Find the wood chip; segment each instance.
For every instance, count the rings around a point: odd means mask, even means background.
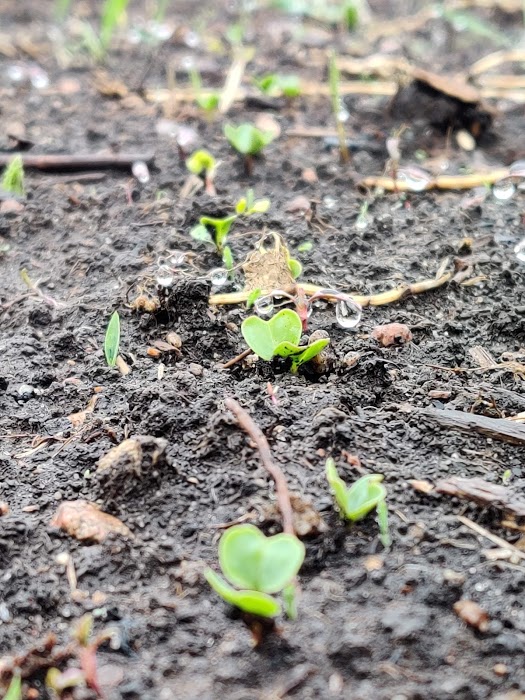
[[[71,536],[81,541],[88,541],[103,542],[111,534],[120,535],[126,537],[133,537],[128,527],[117,518],[101,511],[96,504],[83,500],[66,501],[61,504],[51,521],[49,526],[59,528]]]
[[[435,485],[435,492],[444,494],[475,502],[483,506],[490,506],[499,508],[518,517],[525,517],[525,498],[521,495],[514,492],[509,488],[501,485],[492,483],[476,477],[472,478],[451,477],[440,481]]]
[[[453,607],[457,615],[468,625],[482,632],[487,631],[489,624],[489,620],[487,612],[476,603],[473,601],[464,599],[456,602]]]
[[[429,482],[425,480],[412,480],[408,483],[417,491],[426,494],[431,493],[434,489],[434,485]]]

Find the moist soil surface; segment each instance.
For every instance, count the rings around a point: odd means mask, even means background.
[[[170,72],[185,83],[184,58],[192,56],[206,84],[221,87],[231,61],[226,41],[216,53],[208,47],[237,19],[232,9],[178,4],[173,38],[159,47],[116,39],[105,64],[108,76],[129,88],[126,96],[101,95],[90,56],[72,47],[70,19],[58,30],[49,3],[2,1],[1,99],[2,147],[7,153],[20,129],[35,153],[155,152],[150,181],[141,185],[127,171],[109,170],[99,179],[26,170],[26,200],[4,204],[0,216],[0,497],[0,647],[3,690],[10,681],[9,657],[35,652],[19,662],[24,678],[24,697],[49,698],[43,681],[48,666],[68,667],[55,651],[69,644],[75,621],[91,612],[96,633],[111,628],[114,640],[97,651],[101,692],[107,699],[229,698],[473,699],[524,696],[525,572],[520,558],[486,556],[494,544],[457,519],[461,515],[514,544],[520,533],[501,527],[503,511],[415,490],[408,481],[476,476],[520,493],[525,483],[522,447],[479,434],[451,431],[424,414],[425,409],[452,409],[499,419],[524,412],[523,373],[503,367],[481,370],[469,350],[480,345],[498,361],[524,359],[525,272],[512,250],[523,235],[523,192],[503,202],[490,193],[475,206],[465,207],[463,191],[370,195],[367,226],[355,225],[366,196],[355,185],[361,177],[382,174],[386,162],[385,139],[402,123],[388,112],[389,96],[358,95],[347,98],[347,133],[354,143],[351,163],[343,164],[323,139],[286,136],[293,127],[333,127],[328,96],[235,103],[227,116],[206,117],[192,104],[173,99],[163,105],[147,100],[140,88],[165,88]],[[229,241],[236,261],[242,261],[265,231],[277,231],[303,266],[302,280],[359,294],[374,294],[435,276],[442,265],[468,268],[463,280],[388,305],[364,308],[361,324],[351,331],[338,326],[332,305],[320,305],[310,317],[308,332],[323,328],[330,336],[330,365],[323,374],[306,367],[293,376],[283,362],[241,361],[226,370],[220,365],[246,349],[239,326],[248,313],[243,306],[208,306],[210,270],[223,264],[213,250],[188,235],[202,214],[227,215],[248,187],[271,200],[270,212],[235,223]],[[269,534],[281,530],[273,486],[255,448],[222,402],[234,396],[262,429],[292,491],[313,504],[327,527],[307,537],[297,620],[283,618],[256,646],[250,625],[213,593],[201,574],[206,564],[218,571],[217,542],[228,523],[253,522]],[[274,11],[259,11],[247,16],[247,41],[257,47],[247,75],[281,70],[326,85],[327,49],[360,56],[386,51],[436,71],[456,72],[501,45],[435,19],[409,34],[368,39],[364,28],[351,34]],[[492,125],[471,153],[416,115],[401,137],[402,162],[415,163],[418,150],[445,161],[449,174],[504,166],[523,156],[524,107],[501,101]],[[351,526],[340,521],[324,476],[325,459],[331,455],[348,483],[367,472],[385,475],[392,545],[383,549],[373,515]],[[214,198],[201,191],[183,200],[180,191],[188,175],[172,135],[157,132],[159,119],[189,125],[219,161]],[[49,525],[61,501],[91,500],[123,522],[134,535],[84,543]],[[248,176],[221,133],[223,124],[254,120],[270,114],[283,130]],[[130,308],[141,289],[158,301],[155,279],[159,261],[175,250],[187,254],[154,314]],[[96,472],[98,460],[124,439],[144,435],[142,465],[122,466],[104,478]],[[126,375],[106,366],[102,344],[109,317],[116,308],[122,320],[120,353],[132,371]],[[521,14],[472,10],[509,43],[522,34]],[[378,323],[406,323],[413,340],[382,348],[370,335]],[[48,71],[48,87],[10,82],[8,66],[34,63]],[[476,602],[487,615],[487,624],[468,626],[453,609],[461,599]],[[371,2],[375,21],[413,13],[415,4]],[[181,336],[180,352],[147,351],[171,331]],[[73,20],[97,22],[90,3],[73,3]],[[313,215],[286,211],[299,194],[314,203]],[[97,698],[96,690],[77,687],[68,698]],[[145,9],[137,3],[130,11],[130,25],[138,24]],[[29,289],[19,275],[24,267],[37,289]],[[56,636],[56,650],[43,647],[49,633]]]

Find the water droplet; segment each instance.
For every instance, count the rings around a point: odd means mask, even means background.
[[[343,123],[349,120],[350,115],[343,102],[340,102],[338,111],[337,116],[338,121]]]
[[[200,43],[200,39],[197,33],[191,30],[186,33],[184,39],[184,43],[190,48],[196,48]]]
[[[26,75],[26,71],[24,67],[16,64],[12,64],[7,67],[7,77],[13,82],[20,82],[25,79]]]
[[[195,67],[194,66],[194,61],[192,56],[184,56],[181,61],[181,65],[184,70],[190,70]]]
[[[267,296],[260,297],[256,300],[253,307],[256,314],[260,316],[271,316],[274,311],[274,303],[272,295],[265,295]]]
[[[323,199],[323,203],[325,207],[329,209],[333,209],[337,204],[337,200],[334,198],[329,196],[325,196]]]
[[[493,185],[492,192],[493,196],[500,201],[504,201],[508,200],[512,198],[515,192],[515,186],[513,182],[510,178],[506,178],[497,182]]]
[[[175,267],[181,267],[185,263],[186,257],[186,253],[181,251],[172,251],[168,257],[170,266]]]
[[[342,299],[337,302],[335,311],[336,313],[336,319],[339,326],[345,329],[351,329],[356,327],[359,323],[361,319],[362,311],[361,307],[356,303],[349,299],[345,300]]]
[[[373,217],[368,214],[359,215],[356,219],[355,224],[355,228],[358,230],[365,230],[373,221]]]
[[[182,125],[181,124],[178,128],[176,136],[176,141],[179,147],[185,151],[188,151],[194,148],[197,143],[199,138],[197,132],[193,128]]]
[[[174,279],[171,269],[167,266],[160,266],[157,271],[157,284],[162,287],[168,288],[173,285]]]
[[[166,41],[172,36],[174,32],[173,28],[167,23],[152,21],[147,24],[147,30],[150,35],[156,39],[160,41]]]
[[[49,85],[49,78],[47,72],[38,66],[36,65],[31,65],[28,70],[29,79],[33,87],[40,89],[46,89]]]
[[[226,282],[228,278],[228,271],[223,268],[216,268],[210,272],[210,278],[211,282],[214,287],[219,287],[223,286]]]
[[[521,242],[516,245],[514,249],[514,252],[518,261],[525,263],[525,237]]]
[[[432,179],[431,175],[423,169],[413,166],[401,169],[397,173],[397,179],[400,183],[404,183],[409,191],[418,192],[425,190]]]
[[[512,177],[518,177],[525,178],[525,160],[519,160],[511,164],[509,168],[509,175]]]
[[[142,161],[135,161],[132,165],[132,173],[139,183],[144,184],[148,183],[150,179],[150,175],[148,167],[146,163]]]

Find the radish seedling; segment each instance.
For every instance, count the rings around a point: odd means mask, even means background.
[[[259,155],[267,145],[273,141],[275,137],[274,133],[270,131],[263,131],[248,122],[235,127],[229,123],[224,126],[224,133],[227,139],[234,149],[238,151],[244,158],[245,170],[248,175],[252,173],[253,157]]]
[[[382,483],[384,476],[379,474],[371,474],[361,477],[349,488],[339,476],[334,461],[330,457],[326,463],[326,476],[334,495],[335,500],[343,517],[354,522],[361,520],[375,509],[377,513],[377,519],[380,530],[380,538],[384,547],[388,548],[391,543],[388,524],[388,512],[386,504],[386,489]]]
[[[224,600],[246,612],[263,617],[274,617],[281,613],[281,605],[271,594],[276,594],[286,589],[296,576],[304,560],[305,550],[303,543],[293,535],[284,533],[267,538],[255,525],[235,525],[225,532],[219,543],[219,562],[223,573],[229,584],[212,570],[208,568],[203,574],[210,585]],[[290,595],[287,589],[287,609],[294,609],[289,601]]]
[[[104,352],[107,363],[109,367],[114,367],[116,364],[119,350],[120,338],[120,318],[117,310],[113,312],[107,327],[104,345]]]
[[[219,253],[222,253],[229,232],[232,224],[237,219],[236,214],[228,217],[218,218],[204,216],[199,219],[199,224],[190,231],[190,235],[196,240],[204,242],[210,242],[214,243]]]
[[[3,174],[1,184],[1,188],[7,192],[20,196],[24,196],[25,192],[24,181],[24,174],[23,161],[21,155],[15,155],[7,166]]]
[[[320,353],[329,343],[329,339],[320,339],[307,346],[299,346],[302,332],[302,320],[294,310],[284,309],[267,321],[265,321],[257,316],[252,316],[244,320],[241,327],[242,335],[252,351],[264,360],[269,361],[276,356],[291,358],[291,373],[297,373],[299,367]]]
[[[214,157],[205,149],[196,151],[187,158],[186,163],[186,167],[192,174],[200,176],[203,175],[204,179],[206,192],[212,196],[216,195],[214,183],[214,179],[217,163]]]
[[[249,216],[255,214],[259,214],[266,213],[271,206],[271,202],[269,198],[264,198],[257,200],[254,199],[254,194],[253,189],[248,189],[245,196],[238,200],[235,207],[236,213],[239,215]]]
[[[269,74],[254,80],[258,88],[265,94],[269,96],[278,97],[283,96],[290,99],[299,96],[301,92],[300,82],[298,77],[294,75]]]
[[[202,87],[202,82],[200,74],[195,68],[190,70],[190,77],[193,88],[195,92],[195,100],[198,106],[207,113],[210,114],[217,110],[220,100],[220,95],[215,92],[203,92]]]

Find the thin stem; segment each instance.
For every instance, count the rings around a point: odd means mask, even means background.
[[[286,478],[279,466],[274,463],[267,440],[262,431],[253,420],[246,410],[242,408],[238,402],[232,398],[225,398],[225,407],[233,413],[239,425],[252,439],[258,448],[263,465],[275,482],[275,486],[278,505],[282,516],[283,530],[285,533],[295,535],[293,523],[293,513]]]
[[[339,71],[336,64],[335,53],[332,53],[330,58],[329,67],[329,83],[333,114],[335,118],[339,144],[341,160],[346,163],[350,160],[349,152],[346,141],[346,136],[343,123],[340,118],[341,104],[342,106],[339,85]]]

